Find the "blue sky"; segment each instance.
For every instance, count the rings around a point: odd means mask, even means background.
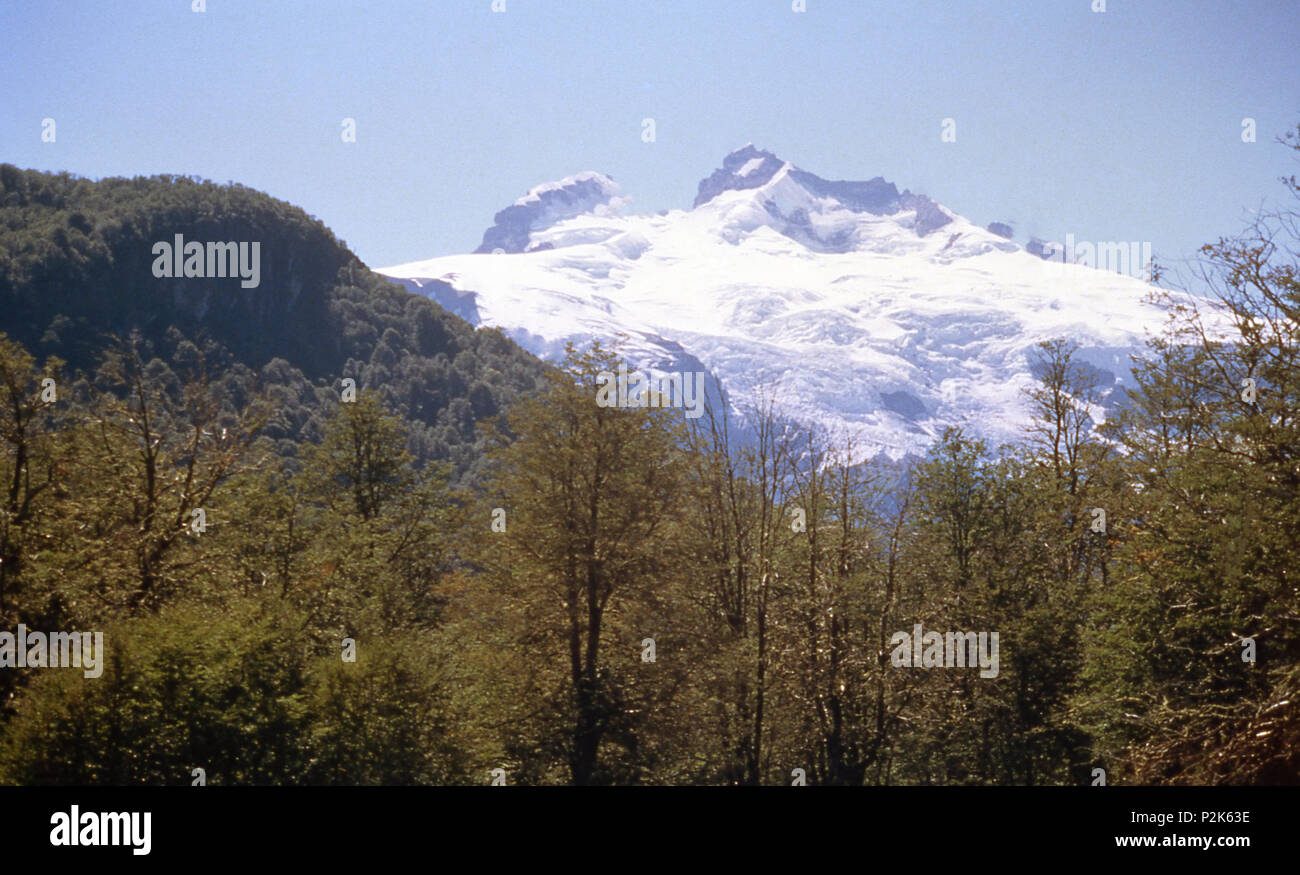
[[[1290,154],[1272,141],[1300,121],[1300,1],[1107,0],[1105,13],[1091,12],[1091,0],[901,0],[806,0],[807,12],[793,13],[790,0],[505,0],[506,12],[492,12],[492,1],[207,0],[206,13],[191,12],[191,0],[5,0],[0,10],[0,161],[93,177],[169,172],[242,182],[300,206],[326,223],[373,267],[473,249],[496,213],[535,184],[587,169],[607,172],[620,183],[635,213],[690,206],[697,185],[729,151],[750,141],[824,177],[855,179],[879,176],[934,198],[976,222],[1011,221],[1023,237],[1152,241],[1158,259],[1171,264],[1211,239],[1239,230],[1251,209],[1281,200],[1277,176],[1296,170]],[[1242,118],[1256,119],[1258,142],[1242,143]],[[342,119],[356,119],[357,142],[341,142]],[[42,118],[56,121],[56,142],[41,142]],[[945,117],[956,120],[956,143],[940,140]],[[641,141],[644,118],[656,119],[656,142]]]

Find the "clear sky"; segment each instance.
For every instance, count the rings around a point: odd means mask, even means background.
[[[1300,123],[1300,0],[1107,0],[1105,13],[1091,12],[1092,0],[806,0],[807,12],[793,12],[791,0],[505,0],[506,12],[492,12],[492,0],[206,0],[206,13],[191,12],[191,0],[0,0],[0,161],[93,177],[170,172],[243,183],[298,205],[325,222],[372,267],[472,250],[493,216],[533,185],[586,169],[607,172],[620,183],[634,213],[690,206],[697,185],[730,151],[749,141],[826,178],[862,179],[879,176],[930,196],[976,222],[1010,221],[1023,238],[1151,241],[1159,260],[1170,264],[1221,234],[1237,232],[1252,208],[1281,199],[1277,176],[1297,169],[1274,138]],[[1242,143],[1242,118],[1256,119],[1258,142]],[[342,119],[356,119],[356,143],[341,142]],[[42,119],[55,119],[56,142],[41,142]],[[956,120],[956,142],[940,140],[944,118]],[[656,119],[656,141],[642,142],[644,118]]]

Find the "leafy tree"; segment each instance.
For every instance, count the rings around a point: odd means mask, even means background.
[[[672,519],[679,511],[679,486],[684,475],[683,438],[662,409],[598,406],[599,375],[616,371],[616,358],[597,347],[587,352],[569,351],[564,374],[553,376],[546,395],[518,403],[508,422],[517,439],[496,454],[490,493],[506,512],[506,532],[494,533],[499,542],[491,569],[518,619],[517,632],[527,660],[563,668],[563,672],[539,671],[537,695],[544,698],[556,750],[563,751],[572,783],[580,785],[617,780],[620,764],[601,755],[608,741],[630,754],[637,745],[635,727],[639,642],[672,622],[670,584],[665,579],[673,561]],[[669,643],[658,636],[656,646],[666,652]]]

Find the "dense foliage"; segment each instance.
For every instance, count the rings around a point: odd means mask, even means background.
[[[132,337],[160,383],[179,383],[187,370],[203,369],[221,382],[236,404],[259,393],[271,396],[275,413],[261,434],[284,443],[280,451],[292,455],[296,441],[318,441],[323,406],[339,397],[341,378],[351,378],[405,417],[409,448],[419,462],[451,462],[458,478],[471,469],[483,449],[477,424],[500,414],[515,397],[536,387],[544,367],[495,330],[478,330],[424,298],[409,293],[373,274],[321,224],[296,207],[236,184],[224,185],[171,176],[94,181],[0,165],[0,328],[35,356],[60,358],[71,372],[94,370],[106,349]],[[187,241],[259,243],[260,284],[245,289],[238,278],[158,278],[153,271],[155,242],[173,242],[177,234]]]
[[[780,418],[772,398],[743,399],[745,442],[727,404],[692,422],[667,409],[602,407],[595,402],[601,373],[617,369],[617,350],[578,349],[477,438],[485,452],[473,478],[454,482],[452,465],[420,458],[410,397],[392,368],[349,403],[330,387],[311,387],[320,434],[287,417],[283,381],[244,382],[238,341],[219,360],[183,338],[187,323],[102,348],[93,375],[62,376],[77,331],[43,328],[0,341],[0,483],[0,629],[102,630],[107,654],[99,678],[64,669],[0,669],[0,782],[188,784],[197,767],[214,783],[564,783],[1070,784],[1109,783],[1300,783],[1300,434],[1300,292],[1294,212],[1203,250],[1218,305],[1179,311],[1137,364],[1138,385],[1105,424],[1094,421],[1095,375],[1063,340],[1039,348],[1033,419],[1019,445],[994,448],[950,430],[900,484],[891,472],[856,464],[851,441]],[[896,637],[925,631],[999,634],[998,666],[899,667]],[[410,344],[409,312],[386,304],[392,291],[369,284],[328,287],[322,300],[356,304],[342,324],[359,333],[381,311]],[[7,243],[7,256],[27,278],[64,259]],[[450,336],[468,352],[488,345],[458,328]]]

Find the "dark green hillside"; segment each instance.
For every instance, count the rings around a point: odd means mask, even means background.
[[[476,423],[499,414],[519,393],[534,388],[544,366],[494,330],[477,330],[432,302],[390,284],[367,269],[323,224],[295,206],[237,184],[221,185],[174,175],[96,180],[19,169],[5,163],[0,174],[0,329],[41,359],[57,355],[75,371],[92,371],[113,338],[139,333],[146,357],[155,356],[171,367],[202,352],[206,366],[248,384],[285,384],[277,395],[284,407],[269,433],[278,439],[316,438],[313,400],[322,386],[336,393],[340,377],[356,378],[359,388],[376,390],[392,408],[414,421],[410,446],[419,461],[451,459],[462,472],[473,463]],[[239,278],[154,277],[153,245],[179,235],[187,242],[259,242],[260,283],[243,289]]]

